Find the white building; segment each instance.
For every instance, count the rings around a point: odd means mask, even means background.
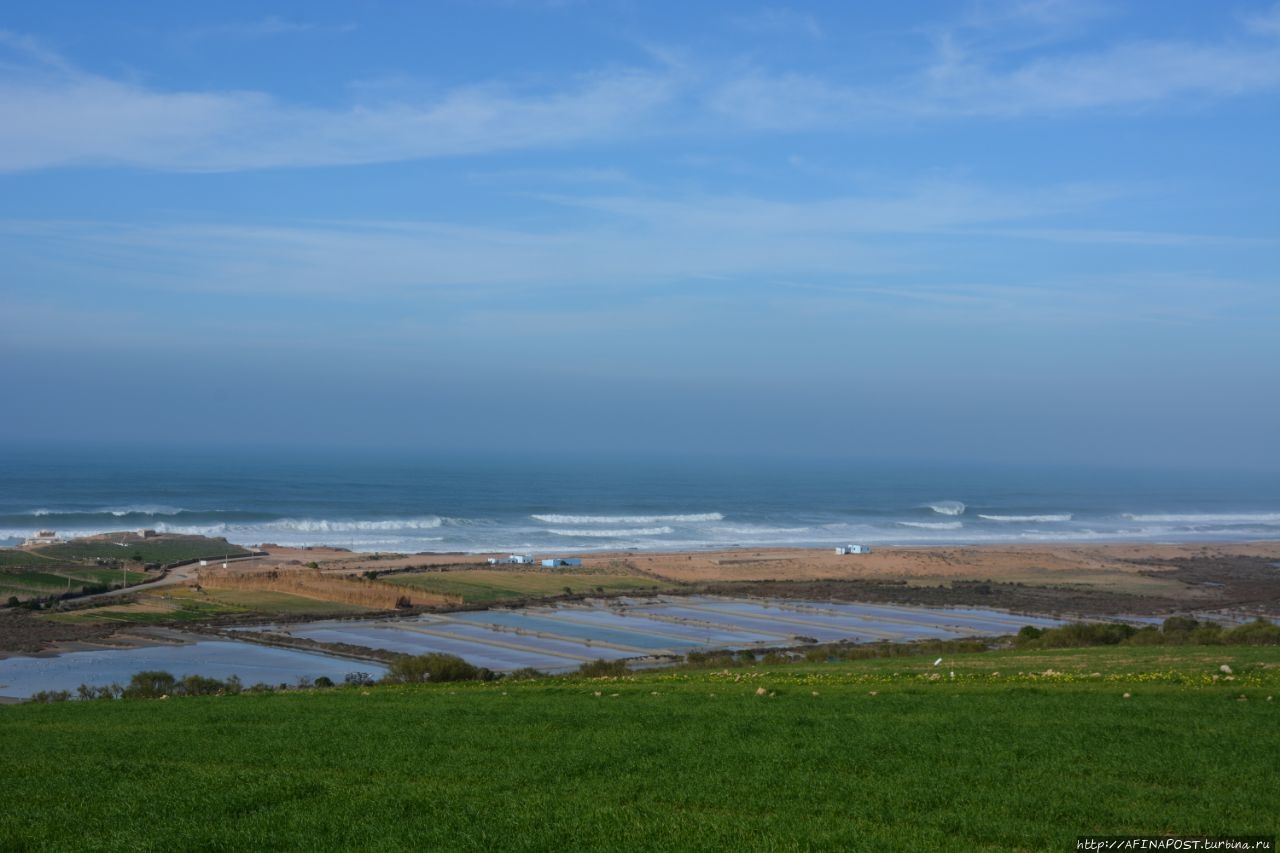
[[[51,530],[39,530],[33,536],[26,539],[23,544],[26,547],[44,545],[59,544],[64,541],[57,537],[56,531]]]

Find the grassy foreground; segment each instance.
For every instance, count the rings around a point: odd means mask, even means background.
[[[853,663],[651,672],[614,679],[560,679],[363,688],[165,700],[78,702],[1,707],[0,849],[255,849],[1068,850],[1079,833],[1275,834],[1280,807],[1280,693],[1280,654],[1273,648],[1110,648],[997,652],[934,661],[917,657]]]

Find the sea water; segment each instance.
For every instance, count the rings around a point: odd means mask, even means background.
[[[0,448],[0,545],[15,545],[41,528],[66,536],[142,528],[223,537],[241,545],[334,546],[365,552],[570,553],[623,549],[671,550],[737,547],[1129,541],[1231,541],[1280,537],[1280,480],[1275,474],[1001,466],[733,458],[514,455],[506,454],[447,456],[413,452],[228,450],[9,446]]]

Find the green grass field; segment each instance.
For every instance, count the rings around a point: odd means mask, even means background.
[[[648,672],[619,679],[470,683],[194,698],[0,707],[0,796],[13,806],[0,812],[0,848],[61,849],[838,850],[1071,850],[1078,834],[1142,833],[1275,834],[1280,817],[1280,701],[1280,655],[1275,648],[1216,647],[1059,650],[959,656],[933,668],[931,657],[896,658],[851,664]]]
[[[80,567],[63,567],[43,571],[35,570],[0,570],[0,597],[5,598],[11,595],[23,600],[33,596],[58,595],[69,590],[78,593],[83,587],[101,584],[116,585],[124,579],[131,585],[146,580],[149,576],[143,572],[126,571]]]
[[[592,593],[602,589],[607,592],[653,591],[671,587],[648,578],[632,576],[584,573],[546,572],[524,572],[479,569],[472,570],[384,575],[380,580],[390,583],[442,594],[461,595],[465,603],[478,603],[564,594],[566,588],[578,593]]]

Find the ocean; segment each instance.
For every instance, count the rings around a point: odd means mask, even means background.
[[[606,550],[689,550],[739,547],[1139,541],[1231,541],[1280,538],[1280,478],[1276,474],[975,465],[725,458],[472,454],[448,456],[389,452],[0,447],[0,545],[16,545],[39,529],[52,529],[63,537],[140,528],[223,537],[241,545],[336,546],[362,552],[441,552],[567,554]]]

